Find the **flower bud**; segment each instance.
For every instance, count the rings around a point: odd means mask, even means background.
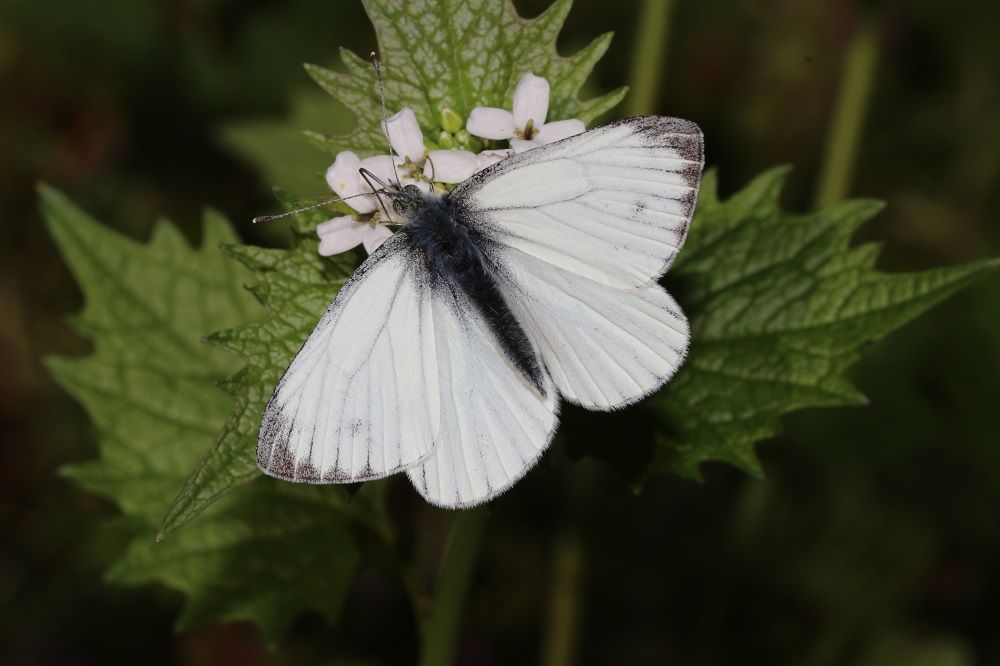
[[[453,134],[461,129],[464,125],[464,119],[456,112],[452,109],[446,107],[440,111],[440,125],[444,131]]]

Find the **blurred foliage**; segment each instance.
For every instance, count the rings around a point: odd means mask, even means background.
[[[645,447],[628,413],[594,416],[571,409],[553,455],[493,512],[467,611],[460,654],[464,663],[508,663],[539,653],[555,534],[578,522],[584,554],[577,651],[583,662],[972,664],[1000,660],[995,618],[1000,617],[1000,426],[995,409],[1000,363],[1000,285],[995,277],[963,292],[873,348],[851,378],[870,399],[869,407],[802,412],[785,419],[786,433],[760,448],[766,483],[714,464],[705,467],[703,485],[664,476],[635,496],[603,468],[560,464],[560,453],[573,437],[612,438],[623,448]],[[226,151],[228,128],[264,121],[281,128],[342,132],[351,127],[345,110],[329,99],[329,127],[291,118],[290,100],[312,95],[300,62],[336,67],[337,44],[367,54],[375,39],[357,3],[106,0],[90,3],[1,0],[0,10],[0,190],[0,350],[4,429],[0,513],[8,526],[0,553],[0,599],[5,610],[0,655],[3,663],[299,663],[363,655],[388,664],[410,661],[416,653],[411,607],[400,580],[376,563],[363,567],[336,630],[305,616],[277,652],[266,656],[258,637],[241,626],[225,625],[173,635],[178,598],[147,587],[139,591],[103,584],[100,572],[124,550],[132,530],[100,528],[112,509],[54,476],[59,465],[93,457],[93,433],[80,409],[46,379],[36,360],[50,354],[81,355],[89,348],[59,322],[81,299],[36,213],[34,181],[46,179],[114,228],[144,238],[161,212],[178,221],[188,239],[200,235],[199,211],[209,203],[230,213],[244,239],[263,243],[273,231],[248,225],[249,217],[271,210],[270,180]],[[783,202],[794,211],[813,198],[846,49],[865,11],[875,16],[880,53],[849,191],[886,200],[890,207],[858,232],[858,240],[885,240],[882,268],[911,270],[987,257],[1000,252],[997,127],[1000,6],[977,2],[710,2],[675,3],[655,111],[694,119],[705,129],[710,163],[719,164],[723,194],[776,162],[795,164]],[[593,35],[614,29],[616,37],[590,84],[596,92],[629,83],[638,4],[577,0],[559,44],[562,52],[576,51]],[[388,493],[402,553],[412,555],[417,589],[424,589],[437,568],[445,520],[415,506],[403,488]],[[299,139],[301,151],[322,171],[323,154]],[[534,17],[547,2],[517,0],[521,13]]]

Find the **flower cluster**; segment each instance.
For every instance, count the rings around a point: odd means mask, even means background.
[[[390,206],[383,207],[369,185],[361,176],[360,169],[364,168],[385,182],[399,182],[400,186],[414,185],[426,192],[441,192],[514,153],[520,152],[583,132],[586,126],[577,118],[546,123],[550,88],[546,79],[527,72],[521,79],[514,93],[512,110],[486,107],[473,108],[463,130],[463,119],[450,108],[440,112],[441,131],[433,141],[426,141],[413,111],[407,106],[381,124],[389,140],[393,155],[379,155],[362,159],[351,151],[341,151],[326,173],[327,184],[356,214],[336,217],[317,226],[320,241],[319,254],[327,256],[346,251],[362,244],[369,254],[393,234],[387,226],[402,223]],[[509,147],[486,149],[482,138],[493,142],[507,140]]]

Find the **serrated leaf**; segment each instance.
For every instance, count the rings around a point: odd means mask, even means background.
[[[874,269],[879,248],[871,244],[852,247],[849,242],[856,229],[881,209],[880,202],[846,201],[803,216],[782,211],[778,201],[787,168],[768,171],[724,203],[717,198],[715,173],[706,174],[689,238],[670,275],[685,288],[679,295],[693,327],[689,357],[678,374],[650,404],[664,417],[671,434],[660,439],[653,468],[699,478],[699,464],[710,459],[729,462],[757,475],[761,473],[753,445],[779,432],[781,414],[809,407],[864,404],[865,399],[843,374],[857,360],[861,346],[880,338],[999,264],[993,260],[920,272],[887,274]]]
[[[94,221],[54,190],[43,186],[40,191],[46,223],[83,292],[86,308],[75,318],[76,328],[94,344],[94,354],[81,358],[50,358],[47,362],[55,380],[85,406],[96,427],[100,454],[97,459],[65,468],[64,473],[85,488],[115,501],[136,533],[124,557],[112,568],[111,579],[126,583],[160,582],[188,594],[180,626],[215,619],[246,619],[255,621],[270,640],[276,638],[302,609],[314,608],[329,616],[337,613],[359,558],[344,524],[343,493],[263,481],[240,490],[210,512],[199,525],[167,543],[155,544],[156,529],[171,499],[228,418],[233,402],[215,383],[238,367],[240,359],[222,347],[205,344],[201,337],[212,331],[259,317],[263,310],[243,287],[251,273],[219,251],[219,245],[237,240],[229,224],[218,214],[206,213],[202,247],[192,249],[172,224],[160,222],[146,245],[130,240]],[[322,558],[306,544],[323,543]],[[280,560],[292,564],[292,570],[272,566]]]
[[[262,412],[271,391],[317,321],[317,314],[323,312],[354,268],[356,261],[351,255],[339,255],[332,259],[322,259],[318,253],[318,239],[299,232],[292,250],[268,249],[236,245],[225,247],[226,253],[252,271],[256,280],[252,290],[269,314],[258,322],[214,333],[209,338],[210,343],[237,353],[245,359],[245,366],[222,385],[236,398],[233,411],[210,451],[183,485],[163,518],[160,535],[165,535],[193,518],[217,499],[239,486],[260,476],[255,459],[255,445]],[[313,226],[324,219],[322,213],[301,214],[298,221],[306,226]]]
[[[556,40],[571,3],[559,0],[534,20],[521,19],[510,1],[420,0],[403,5],[387,0],[370,0],[364,3],[376,30],[388,105],[392,111],[408,105],[416,112],[426,135],[438,128],[438,112],[447,106],[466,116],[473,106],[510,106],[515,85],[527,70],[548,78],[551,84],[550,118],[579,117],[587,121],[611,108],[624,94],[624,88],[587,102],[577,100],[578,91],[609,44],[610,35],[604,35],[575,55],[564,59],[556,53]],[[258,476],[254,451],[260,418],[271,390],[357,262],[343,254],[333,261],[319,259],[316,241],[308,235],[324,217],[317,213],[299,217],[300,242],[290,252],[232,248],[231,252],[258,275],[253,289],[272,315],[259,324],[226,333],[215,340],[246,357],[247,366],[225,384],[237,399],[235,412],[209,455],[181,491],[161,525],[163,535],[182,526],[228,491]],[[351,150],[361,153],[385,152],[385,138],[380,129],[381,112],[374,74],[367,60],[347,51],[340,52],[346,73],[309,65],[307,70],[325,90],[357,115],[357,128],[344,137],[313,136],[317,142],[332,151]]]
[[[341,495],[326,488],[293,486],[269,480],[252,484],[226,497],[187,529],[158,543],[148,536],[133,541],[124,555],[107,574],[110,581],[127,584],[159,582],[187,593],[188,599],[176,625],[181,630],[212,620],[251,620],[259,626],[266,640],[273,643],[280,639],[296,616],[306,609],[316,609],[332,623],[336,621],[360,560],[351,541]]]
[[[602,34],[577,54],[564,58],[557,54],[556,42],[572,3],[568,0],[558,0],[534,20],[521,18],[510,0],[414,0],[403,4],[389,0],[367,0],[363,3],[377,34],[387,105],[391,112],[408,105],[413,109],[426,136],[434,136],[439,130],[439,110],[450,107],[466,119],[473,106],[510,107],[516,83],[528,70],[549,80],[551,87],[549,118],[579,118],[587,123],[614,107],[625,96],[625,87],[584,102],[577,98],[581,87],[610,44],[611,33]],[[307,70],[320,86],[357,115],[358,123],[353,132],[341,138],[312,133],[315,143],[333,152],[349,149],[362,154],[385,152],[385,138],[380,129],[381,111],[372,68],[366,59],[344,50],[340,51],[345,73],[307,64]]]
[[[240,285],[249,274],[223,257],[214,246],[236,240],[230,227],[218,214],[209,213],[205,220],[203,249],[192,250],[173,225],[159,222],[148,245],[139,244],[97,223],[52,189],[41,187],[42,207],[49,228],[83,292],[86,307],[74,319],[75,328],[94,343],[95,354],[82,358],[51,358],[46,361],[56,381],[85,406],[100,433],[101,459],[67,468],[64,472],[90,490],[113,499],[126,513],[152,520],[186,466],[201,456],[231,407],[231,400],[212,384],[233,370],[238,360],[228,353],[203,345],[198,337],[219,325],[251,319],[259,309]]]

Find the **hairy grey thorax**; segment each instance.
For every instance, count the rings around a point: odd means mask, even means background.
[[[406,218],[399,233],[404,234],[409,245],[424,265],[433,288],[450,290],[453,295],[463,294],[484,319],[506,355],[522,373],[541,393],[545,394],[542,370],[534,347],[503,297],[498,282],[501,278],[486,253],[492,241],[468,222],[469,213],[446,195],[415,193],[411,191],[398,194],[393,207]]]

